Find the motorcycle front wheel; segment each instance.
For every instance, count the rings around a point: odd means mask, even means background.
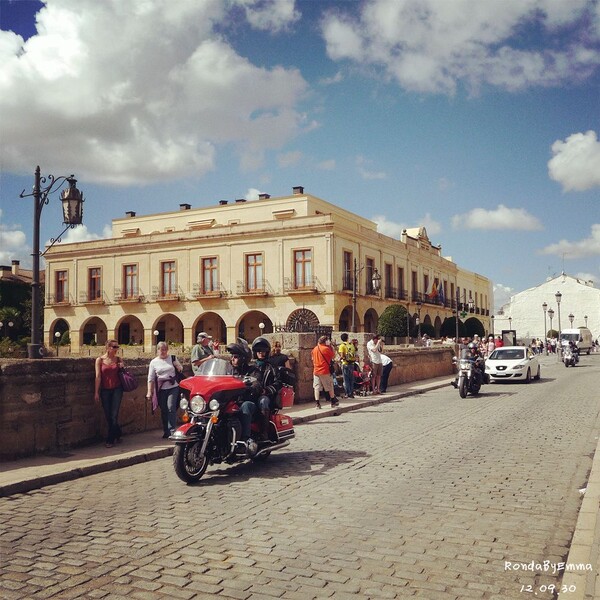
[[[173,463],[176,474],[183,481],[187,483],[193,483],[199,481],[205,472],[209,462],[207,456],[200,458],[200,452],[202,444],[201,440],[184,444],[177,444],[174,449],[173,458]]]
[[[466,377],[462,376],[459,380],[459,394],[461,398],[465,398],[467,397],[468,389],[468,385]]]

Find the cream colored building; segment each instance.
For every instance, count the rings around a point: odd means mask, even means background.
[[[181,203],[179,211],[141,216],[131,212],[113,221],[110,239],[56,245],[46,254],[45,343],[51,345],[55,334],[69,329],[73,353],[86,344],[102,344],[109,338],[150,347],[160,339],[192,346],[199,331],[206,331],[218,340],[231,342],[240,334],[250,341],[260,333],[262,323],[265,334],[279,327],[298,330],[320,325],[340,331],[351,331],[354,297],[356,306],[354,321],[357,331],[375,331],[381,312],[392,303],[401,302],[415,318],[420,313],[421,323],[431,323],[437,332],[459,302],[461,311],[472,299],[471,318],[480,319],[486,331],[490,331],[491,283],[487,278],[461,269],[430,242],[424,228],[404,231],[400,240],[378,233],[376,224],[295,187],[291,196],[272,198],[264,193],[255,201],[238,200],[196,209]],[[382,278],[379,286],[372,284],[376,271]]]

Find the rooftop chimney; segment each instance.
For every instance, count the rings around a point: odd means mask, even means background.
[[[267,193],[260,193],[258,196],[258,197],[260,200],[269,199],[271,196]]]
[[[191,205],[186,203],[183,203],[179,205],[180,207],[180,211],[190,210],[191,209]]]
[[[246,199],[242,198],[243,199],[236,199],[235,202],[238,203],[242,203],[246,202]]]
[[[18,260],[12,260],[12,268],[11,270],[13,275],[17,276],[18,274],[19,276],[19,269],[20,261]]]
[[[297,186],[293,187],[293,194],[296,195],[302,195],[304,192],[304,187],[302,186]]]
[[[132,211],[128,211],[125,213],[127,217],[131,218],[136,216],[136,212]]]
[[[228,200],[220,200],[219,203],[221,205],[226,205],[228,204]]]

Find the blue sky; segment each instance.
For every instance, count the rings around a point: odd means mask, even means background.
[[[494,281],[496,305],[562,271],[600,284],[600,7],[598,0],[295,0],[46,0],[0,0],[0,263],[30,265],[33,200],[18,198],[22,190],[30,192],[37,163],[45,174],[75,174],[85,195],[84,224],[64,237],[62,242],[106,236],[111,220],[132,209],[139,214],[177,210],[180,203],[209,207],[222,199],[255,198],[259,192],[286,196],[294,186],[376,221],[381,232],[398,237],[403,228],[425,225],[431,240],[462,267],[482,274]],[[61,231],[60,203],[55,195],[42,214],[42,242]]]

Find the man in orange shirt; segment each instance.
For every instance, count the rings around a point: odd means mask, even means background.
[[[331,374],[330,365],[335,356],[335,352],[329,339],[323,335],[318,339],[318,343],[312,351],[311,356],[313,364],[313,383],[314,395],[317,408],[321,409],[320,396],[320,392],[323,390],[329,394],[332,408],[338,407],[339,401],[335,396],[333,379]]]

